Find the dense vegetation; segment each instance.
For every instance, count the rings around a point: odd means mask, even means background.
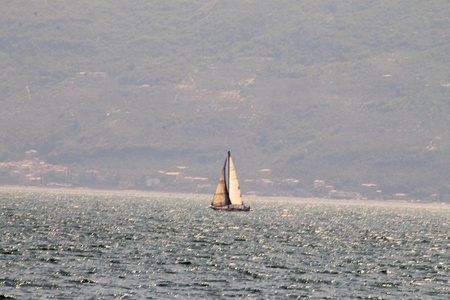
[[[206,176],[214,183],[226,150],[232,150],[242,178],[258,178],[260,169],[270,168],[272,179],[294,178],[300,180],[299,188],[309,188],[315,179],[322,179],[338,188],[351,188],[367,182],[376,183],[387,193],[410,193],[419,197],[435,193],[450,194],[450,88],[449,51],[450,5],[446,0],[417,1],[332,1],[268,1],[161,0],[147,1],[4,1],[0,14],[0,160],[5,161],[22,159],[24,150],[35,149],[49,162],[67,165],[79,170],[94,168],[109,171],[119,171],[123,178],[152,178],[161,170],[170,171],[178,165],[187,165],[186,176]]]

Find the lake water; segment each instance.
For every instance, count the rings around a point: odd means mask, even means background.
[[[139,193],[33,190],[24,190],[1,188],[0,193],[0,298],[23,299],[49,298],[58,299],[157,299],[172,298],[187,299],[239,298],[260,299],[291,298],[335,299],[450,299],[450,205],[359,202],[335,202],[315,199],[244,198],[255,209],[251,212],[221,212],[208,209],[211,196]]]

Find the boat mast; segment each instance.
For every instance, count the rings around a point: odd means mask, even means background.
[[[228,196],[229,194],[231,181],[230,180],[230,151],[228,151],[228,187],[227,192],[228,190]]]

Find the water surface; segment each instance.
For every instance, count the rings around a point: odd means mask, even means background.
[[[424,205],[395,203],[329,202],[317,199],[250,198],[245,201],[256,209],[252,212],[222,212],[209,209],[210,196],[131,193],[0,189],[0,298],[111,299],[194,298],[235,298],[244,297],[252,299],[299,298],[330,299],[354,298],[359,299],[450,299],[450,210],[448,205]]]

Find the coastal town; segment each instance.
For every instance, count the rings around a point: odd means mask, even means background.
[[[175,171],[168,171],[158,170],[155,174],[132,180],[121,178],[119,172],[103,172],[93,169],[88,169],[81,172],[73,172],[69,167],[48,163],[40,158],[36,150],[29,150],[24,153],[24,159],[19,161],[0,162],[0,185],[8,185],[31,186],[59,188],[57,187],[72,188],[81,187],[107,189],[119,189],[124,190],[128,189],[149,190],[209,193],[214,189],[215,180],[200,176],[186,176],[187,166],[174,166]],[[300,186],[299,180],[291,178],[277,180],[272,178],[270,169],[261,169],[256,179],[243,179],[242,182],[246,189],[245,195],[266,196],[301,197],[310,197],[334,199],[373,200],[388,200],[434,202],[441,202],[438,193],[424,199],[412,199],[407,193],[398,193],[385,195],[378,185],[374,183],[363,183],[358,187],[352,189],[338,190],[333,185],[329,185],[323,180],[318,179],[313,182],[310,187],[305,188]]]

